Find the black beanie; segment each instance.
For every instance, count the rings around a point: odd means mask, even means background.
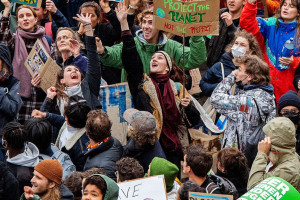
[[[283,108],[287,106],[294,106],[298,108],[300,112],[300,99],[297,94],[297,93],[291,90],[287,92],[281,96],[278,102],[278,112],[279,114],[282,109]]]

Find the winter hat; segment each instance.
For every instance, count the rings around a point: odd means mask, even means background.
[[[295,92],[291,90],[287,92],[281,96],[278,102],[278,113],[280,113],[282,109],[283,108],[287,106],[294,106],[298,108],[300,111],[300,100],[296,92]]]
[[[40,173],[44,176],[50,180],[51,180],[58,184],[61,184],[63,175],[63,170],[62,165],[58,162],[60,161],[54,160],[44,160],[40,162],[35,166],[34,170]]]
[[[137,131],[143,133],[144,133],[157,130],[156,129],[156,121],[154,117],[150,112],[144,111],[140,111],[136,109],[130,108],[125,111],[123,116],[126,121]]]
[[[162,175],[163,174],[165,179],[167,192],[169,192],[172,190],[174,182],[179,171],[178,167],[165,159],[157,157],[154,157],[150,164],[150,172],[149,176],[160,175]]]
[[[169,73],[172,69],[172,61],[169,55],[169,54],[164,51],[157,51],[154,53],[159,53],[163,54],[166,59],[168,67],[169,67]]]

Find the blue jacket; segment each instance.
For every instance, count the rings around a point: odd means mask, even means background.
[[[200,82],[200,87],[202,91],[203,95],[207,96],[211,96],[211,95],[213,91],[216,87],[223,79],[222,74],[221,63],[223,63],[225,77],[229,75],[232,71],[236,69],[236,67],[232,61],[232,58],[230,54],[231,53],[225,53],[223,54],[220,60],[220,62],[215,63],[211,68],[210,67],[206,73],[205,73]]]

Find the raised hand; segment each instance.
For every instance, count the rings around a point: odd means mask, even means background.
[[[56,97],[57,91],[55,87],[51,87],[47,89],[47,97],[51,99],[54,99],[55,95]]]
[[[95,39],[96,41],[97,51],[99,54],[103,54],[105,50],[105,48],[104,48],[102,43],[99,37],[96,37]]]
[[[137,5],[142,1],[140,0],[129,0],[129,5],[131,5],[133,7],[137,7]]]
[[[31,116],[37,118],[45,118],[46,116],[46,112],[42,112],[36,109],[35,108],[32,112]]]
[[[109,1],[107,0],[99,0],[99,3],[102,9],[105,13],[108,13],[111,9],[109,5]]]
[[[230,26],[233,22],[232,16],[227,12],[225,12],[221,14],[221,18],[224,20],[225,20],[227,26]]]
[[[52,0],[46,0],[46,8],[49,12],[54,13],[58,12],[57,11],[57,8]]]
[[[80,55],[80,45],[78,41],[74,39],[70,39],[71,47],[71,51],[74,57],[76,57]]]
[[[5,17],[8,17],[10,12],[11,4],[10,0],[1,0],[2,4],[6,7],[5,8],[3,12],[3,16]]]
[[[80,14],[77,14],[77,17],[74,17],[72,18],[83,24],[84,25],[91,24],[91,18],[92,14],[88,14],[85,16],[82,14],[78,15]]]
[[[25,199],[27,199],[28,200],[33,198],[34,196],[33,189],[32,188],[28,186],[24,186],[24,193]]]
[[[126,21],[127,23],[127,9],[124,2],[120,2],[119,4],[118,2],[118,5],[115,10],[117,14],[117,17],[120,22],[121,23]]]

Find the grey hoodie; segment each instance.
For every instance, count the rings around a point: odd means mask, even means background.
[[[9,158],[9,155],[6,161],[9,163],[16,165],[27,167],[35,167],[39,162],[39,152],[38,148],[33,144],[34,143],[28,142],[29,143],[25,145],[24,152],[12,158]]]

